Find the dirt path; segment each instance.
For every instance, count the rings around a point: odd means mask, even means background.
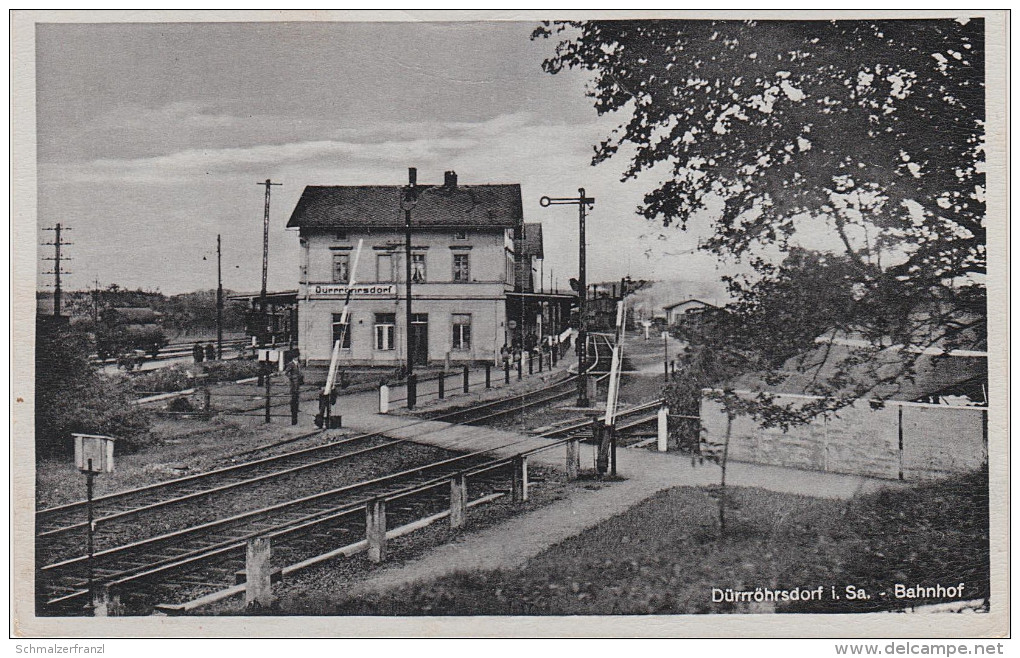
[[[684,485],[712,485],[718,483],[719,468],[711,464],[692,466],[689,459],[673,453],[659,454],[641,450],[622,450],[619,456],[620,474],[629,479],[593,490],[580,490],[570,497],[476,533],[468,533],[457,541],[434,548],[419,560],[383,569],[345,590],[343,596],[356,596],[372,591],[381,591],[462,571],[520,567],[533,557],[548,548],[634,506],[663,489]],[[896,482],[861,477],[746,464],[733,463],[728,469],[727,478],[734,486],[760,487],[775,491],[828,498],[848,498],[856,493],[872,491],[885,486],[902,486]]]

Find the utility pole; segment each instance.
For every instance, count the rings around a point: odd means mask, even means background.
[[[587,197],[584,188],[578,188],[579,197],[573,198],[552,198],[545,196],[540,199],[540,206],[545,207],[552,205],[577,205],[579,209],[579,274],[578,278],[579,312],[579,322],[577,346],[578,362],[578,390],[577,407],[586,407],[590,405],[587,394],[587,384],[584,373],[587,360],[586,347],[587,332],[586,327],[587,294],[586,271],[586,241],[585,232],[586,212],[587,208],[594,205],[595,199],[591,197]]]
[[[268,334],[267,319],[267,279],[268,263],[270,206],[271,186],[283,186],[279,183],[272,183],[270,179],[266,179],[265,182],[260,182],[256,185],[265,186],[265,199],[263,245],[262,273],[260,297],[260,344],[265,345],[265,339]]]
[[[43,260],[49,260],[54,262],[53,270],[44,274],[54,274],[54,281],[53,316],[60,317],[62,313],[62,291],[61,274],[72,274],[61,269],[61,263],[66,260],[71,260],[65,256],[62,256],[61,247],[73,244],[62,240],[62,231],[72,230],[68,227],[64,227],[61,223],[57,223],[54,228],[46,228],[43,230],[50,230],[55,232],[54,241],[49,243],[43,243],[44,246],[54,246],[54,257],[48,258],[43,258]]]
[[[417,168],[409,167],[408,172],[408,184],[401,198],[401,206],[405,214],[405,315],[406,371],[409,376],[413,373],[416,345],[412,345],[412,241],[411,214],[412,208],[416,205],[418,196],[417,185]]]
[[[98,275],[95,279],[92,297],[93,297],[93,307],[92,311],[93,319],[93,325],[94,327],[98,325],[99,313],[99,305],[100,293]]]
[[[221,257],[221,235],[217,234],[217,277],[218,281],[217,290],[216,307],[217,315],[216,319],[217,325],[217,359],[222,361],[223,355],[223,291],[222,280]]]

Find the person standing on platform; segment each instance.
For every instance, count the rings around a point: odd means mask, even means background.
[[[292,425],[298,425],[298,415],[300,399],[300,389],[304,382],[304,378],[297,355],[295,354],[294,358],[287,364],[285,371],[290,384],[290,405]]]
[[[204,359],[204,350],[202,346],[201,342],[195,342],[193,349],[193,358],[195,363],[198,364],[202,363]]]

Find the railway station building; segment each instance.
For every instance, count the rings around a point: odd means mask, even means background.
[[[306,186],[286,226],[300,233],[301,259],[297,299],[299,348],[303,357],[311,363],[328,363],[335,341],[342,339],[341,363],[356,366],[401,366],[411,358],[416,366],[432,363],[497,361],[501,347],[524,335],[552,333],[568,318],[572,296],[559,295],[559,300],[533,294],[532,260],[541,257],[540,230],[527,248],[520,184],[460,185],[455,172],[449,171],[441,185],[416,185],[417,199],[411,207],[411,256],[412,326],[406,327],[405,284],[405,185]],[[350,293],[348,331],[341,324],[342,310]],[[551,314],[549,303],[567,310]]]

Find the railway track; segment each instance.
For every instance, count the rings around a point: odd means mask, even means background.
[[[309,469],[318,467],[338,460],[404,443],[404,440],[390,439],[377,432],[365,434],[222,468],[207,472],[101,496],[93,500],[97,524],[181,502]],[[86,501],[76,502],[36,511],[36,537],[45,538],[85,528]],[[531,396],[537,396],[538,400],[524,403],[532,406],[548,402],[552,398],[561,397],[562,393],[549,394],[550,390],[561,387],[574,379],[570,378],[533,392],[506,400],[495,401],[466,410],[445,413],[430,419],[464,423],[477,422],[496,415],[495,409],[502,404],[519,404]],[[372,439],[385,441],[377,445],[365,448],[359,446]],[[312,431],[294,440],[315,435],[321,431]],[[467,418],[458,422],[457,417]]]
[[[154,602],[186,598],[229,582],[242,567],[245,542],[252,536],[272,536],[275,554],[291,565],[308,559],[363,533],[365,504],[378,496],[398,497],[407,503],[392,509],[391,521],[417,519],[449,504],[448,490],[443,487],[452,473],[472,469],[472,492],[476,504],[499,494],[497,483],[505,480],[505,460],[497,463],[482,451],[426,464],[376,478],[347,485],[101,550],[95,554],[93,576],[97,581],[118,586],[131,585],[132,609],[144,611]],[[231,491],[240,494],[247,487],[294,474],[311,472],[325,465],[397,446],[407,441],[386,438],[374,432],[165,482],[96,498],[98,525],[121,523],[138,514],[157,512],[183,504],[200,502],[206,496]],[[88,596],[87,557],[80,554],[42,564],[37,571],[37,595],[41,614],[79,614]],[[574,392],[557,390],[574,381],[572,377],[521,396],[443,415],[433,418],[472,424],[520,409],[520,405],[536,406]],[[85,530],[84,501],[38,511],[37,516],[38,544],[44,545],[50,540]],[[590,421],[586,420],[539,435],[554,438],[583,434]],[[621,419],[659,405],[654,404],[622,411]]]
[[[179,358],[188,357],[192,356],[193,344],[185,343],[177,343],[175,344],[169,344],[160,349],[155,357],[146,354],[146,362],[158,361],[162,361]],[[241,338],[239,339],[224,339],[223,344],[224,351],[229,349],[242,350],[250,345],[249,339]],[[90,358],[95,365],[111,365],[117,363],[117,358],[113,357],[104,359],[100,359],[97,354],[93,354]],[[207,339],[205,342],[215,342]]]
[[[315,541],[328,545],[335,520],[344,519],[348,533],[364,522],[353,513],[363,509],[367,502],[379,497],[408,496],[431,490],[446,482],[449,474],[484,465],[491,460],[480,453],[471,453],[292,500],[98,552],[93,559],[93,577],[105,583],[121,586],[133,583],[143,583],[138,592],[144,595],[152,585],[144,585],[156,578],[163,587],[179,582],[172,574],[184,570],[190,571],[184,582],[199,581],[207,583],[229,583],[237,569],[225,558],[243,550],[247,539],[257,536],[273,537],[275,551],[308,552],[307,539],[301,539],[296,546],[287,542],[291,536],[302,537],[311,533]],[[76,605],[85,605],[88,593],[88,560],[85,555],[43,565],[38,571],[37,597],[49,612],[73,612]],[[394,519],[418,513],[424,501],[414,501],[414,505],[393,508]]]
[[[262,482],[274,477],[279,477],[404,443],[405,441],[385,438],[378,434],[366,434],[330,442],[323,445],[307,448],[217,469],[207,472],[101,496],[94,499],[95,524],[103,524],[116,520],[123,520],[135,514]],[[85,528],[86,501],[77,502],[40,510],[36,514],[36,538],[45,539]],[[385,441],[369,447],[364,446],[368,440],[381,438]],[[315,430],[297,438],[305,438],[321,433]]]
[[[407,441],[385,437],[382,433],[369,433],[226,467],[203,473],[99,497],[94,502],[96,528],[129,522],[138,515],[160,513],[185,504],[200,504],[204,498],[228,492],[238,495],[275,479],[313,473],[316,469],[345,460],[393,449]],[[40,511],[36,518],[38,559],[44,562],[84,536],[86,528],[86,508],[84,500]],[[128,549],[133,554],[152,545],[147,540],[102,551],[96,555],[104,561],[121,560]],[[532,404],[540,404],[563,394],[554,390],[571,381],[566,379],[553,385],[512,399],[513,404],[531,397],[538,397]],[[42,572],[53,572],[81,565],[85,557],[80,554],[64,559],[58,559],[41,568]],[[128,571],[147,565],[157,565],[163,562],[146,553],[141,561],[136,557],[127,559]],[[173,551],[180,554],[182,548],[175,543],[184,536],[176,533],[152,539],[157,545],[161,542],[175,542]],[[474,419],[493,415],[494,404],[490,403],[475,410]],[[96,572],[98,577],[105,580],[113,576],[120,578],[133,574],[104,570]],[[194,532],[205,533],[216,532],[219,527],[216,523],[200,525]],[[231,521],[239,523],[250,523],[257,510]],[[46,600],[62,601],[64,594]],[[305,438],[319,432],[311,432],[296,439]],[[57,589],[67,589],[67,585],[58,585]]]
[[[462,409],[440,412],[429,416],[429,420],[434,420],[461,424],[482,425],[496,418],[515,413],[563,399],[573,395],[576,376],[570,376],[538,390],[529,392],[515,396],[483,403]]]

